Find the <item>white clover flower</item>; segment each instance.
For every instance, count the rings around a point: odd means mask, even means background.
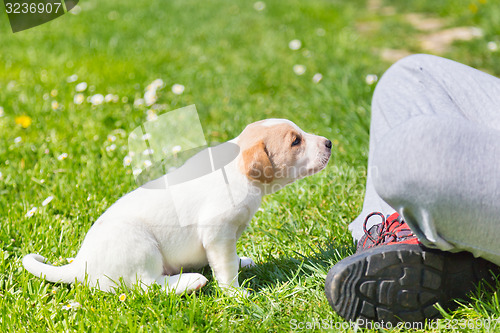
[[[69,303],[63,306],[62,307],[63,310],[67,310],[76,309],[82,306],[81,305],[81,304],[77,302],[72,302],[70,303]]]
[[[312,81],[315,83],[319,83],[322,79],[323,77],[321,73],[317,73],[313,76]]]
[[[51,104],[51,106],[53,110],[57,110],[59,106],[59,103],[56,101],[52,101]]]
[[[144,167],[147,168],[151,166],[152,164],[153,163],[149,160],[145,160],[143,163]]]
[[[111,152],[115,150],[116,150],[117,147],[116,144],[113,144],[111,145],[107,147],[106,146],[106,150],[107,152]]]
[[[138,168],[137,168],[133,170],[133,175],[135,176],[139,175],[142,171],[142,169]]]
[[[182,148],[181,147],[180,145],[175,145],[177,146],[172,147],[172,151],[174,154],[180,152]]]
[[[116,141],[116,136],[111,134],[110,133],[107,137],[107,139],[109,142],[113,142]]]
[[[316,30],[316,34],[319,36],[323,36],[327,33],[326,32],[323,28],[319,28]]]
[[[134,106],[137,107],[143,105],[144,105],[145,102],[144,99],[140,98],[136,99],[134,101]]]
[[[114,95],[112,94],[107,94],[104,99],[105,102],[108,103],[114,101]]]
[[[76,85],[75,90],[78,92],[82,92],[86,90],[88,86],[86,82],[81,82]]]
[[[53,196],[51,196],[47,197],[42,203],[42,206],[46,206],[53,200]]]
[[[74,96],[74,104],[80,105],[81,104],[84,102],[84,95],[80,93],[79,93]]]
[[[371,85],[378,81],[378,76],[374,74],[368,74],[365,79],[366,83],[369,85]]]
[[[171,89],[174,94],[179,95],[183,93],[185,89],[184,85],[180,84],[174,84]]]
[[[306,71],[306,67],[303,65],[297,64],[293,66],[293,71],[294,71],[296,75],[303,75]]]
[[[499,48],[497,43],[493,41],[491,41],[487,43],[487,46],[488,50],[492,51],[493,52],[497,51],[498,49]]]
[[[16,137],[14,140],[14,141],[16,144],[22,142],[22,137]]]
[[[0,117],[3,117],[4,115],[4,108],[0,106]]]
[[[165,85],[164,81],[161,79],[155,79],[150,85],[153,89],[157,90],[158,89],[162,89]]]
[[[25,215],[25,217],[32,217],[37,210],[37,207],[34,207],[30,209]]]
[[[148,110],[147,113],[147,121],[154,121],[158,119],[158,115],[152,110]]]
[[[67,158],[68,156],[68,154],[67,153],[63,153],[61,154],[56,158],[60,161],[61,161]]]
[[[299,50],[301,48],[302,44],[300,40],[296,39],[292,40],[291,40],[288,45],[291,50]]]
[[[144,100],[146,105],[149,106],[153,105],[157,100],[157,98],[156,89],[149,89],[151,90],[147,90],[144,95]]]
[[[112,11],[108,13],[108,19],[112,21],[113,21],[119,18],[119,13],[115,11]]]
[[[258,1],[254,3],[253,6],[255,10],[260,11],[264,10],[266,7],[265,3],[262,1]]]
[[[91,97],[90,101],[94,106],[102,104],[104,100],[104,96],[101,94],[96,94]]]
[[[151,148],[147,148],[149,149],[145,149],[143,152],[143,155],[152,155],[154,152],[155,151]]]
[[[123,165],[126,166],[130,166],[130,165],[132,162],[132,157],[128,155],[124,157],[123,161]]]
[[[78,80],[78,75],[74,74],[70,76],[65,80],[69,83],[70,83],[74,82]]]

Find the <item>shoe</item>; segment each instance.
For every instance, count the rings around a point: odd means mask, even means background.
[[[379,245],[406,244],[421,244],[408,226],[400,217],[398,213],[394,213],[386,219],[382,213],[378,212],[373,212],[366,217],[363,224],[364,236],[358,241],[357,248],[357,252],[371,248]],[[367,223],[370,218],[376,215],[381,216],[382,223],[373,225],[368,231],[366,228]]]
[[[488,261],[480,258],[475,258],[468,252],[451,253],[427,248],[422,245],[397,213],[386,218],[380,213],[373,213],[366,218],[364,225],[365,234],[358,243],[357,252],[335,264],[328,273],[325,284],[326,296],[332,308],[344,319],[357,322],[361,326],[365,326],[372,321],[380,323],[389,321],[393,326],[402,321],[413,322],[420,322],[438,317],[440,312],[434,307],[438,303],[444,308],[452,308],[454,299],[463,298],[474,289],[476,284],[483,279],[494,281],[493,275],[500,273],[499,267]],[[366,223],[374,214],[382,217],[382,222],[366,231]]]

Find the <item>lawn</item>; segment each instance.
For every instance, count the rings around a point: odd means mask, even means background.
[[[324,295],[324,280],[330,267],[356,250],[346,226],[361,212],[366,172],[369,133],[370,101],[376,81],[390,65],[395,54],[423,52],[436,53],[500,76],[500,8],[491,0],[342,1],[338,0],[192,1],[83,0],[77,10],[41,26],[13,34],[5,14],[0,14],[0,324],[1,332],[38,331],[259,331],[292,331],[315,323],[315,331],[346,323],[331,310]],[[136,187],[131,167],[125,165],[128,134],[152,116],[195,103],[208,142],[222,142],[237,136],[248,123],[266,118],[288,118],[307,131],[330,138],[333,143],[332,157],[328,167],[317,175],[304,179],[265,199],[260,209],[238,243],[238,254],[253,258],[258,266],[241,271],[240,282],[252,292],[248,300],[228,297],[219,290],[208,267],[202,271],[211,281],[200,292],[185,296],[168,295],[153,287],[148,292],[123,287],[114,295],[79,285],[51,284],[29,274],[21,265],[22,256],[36,252],[61,265],[75,255],[89,227],[115,200]],[[498,294],[479,289],[470,301],[462,301],[457,310],[443,313],[446,318],[484,320],[500,318]],[[438,52],[421,46],[427,35],[455,27],[478,27],[471,40],[457,40]],[[165,86],[157,91],[157,102],[150,106],[141,103],[147,85],[160,78]],[[442,25],[430,31],[409,22],[408,13],[438,20]]]

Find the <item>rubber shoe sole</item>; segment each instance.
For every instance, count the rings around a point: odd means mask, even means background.
[[[465,298],[468,292],[474,289],[476,284],[484,278],[494,281],[491,271],[498,272],[498,267],[486,260],[474,257],[468,252],[452,253],[428,249],[420,245],[395,244],[375,247],[355,254],[340,261],[329,271],[325,284],[326,296],[332,308],[346,320],[359,322],[362,326],[370,321],[379,322],[390,322],[394,325],[401,321],[412,322],[421,322],[438,317],[440,312],[434,307],[437,302],[446,309],[456,304],[453,300],[459,298]]]

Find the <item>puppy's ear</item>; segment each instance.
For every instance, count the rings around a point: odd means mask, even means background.
[[[247,149],[242,151],[242,155],[244,172],[248,178],[259,181],[263,183],[270,183],[274,178],[274,172],[272,164],[267,153],[265,145],[262,140],[258,142],[258,143],[251,147]]]

